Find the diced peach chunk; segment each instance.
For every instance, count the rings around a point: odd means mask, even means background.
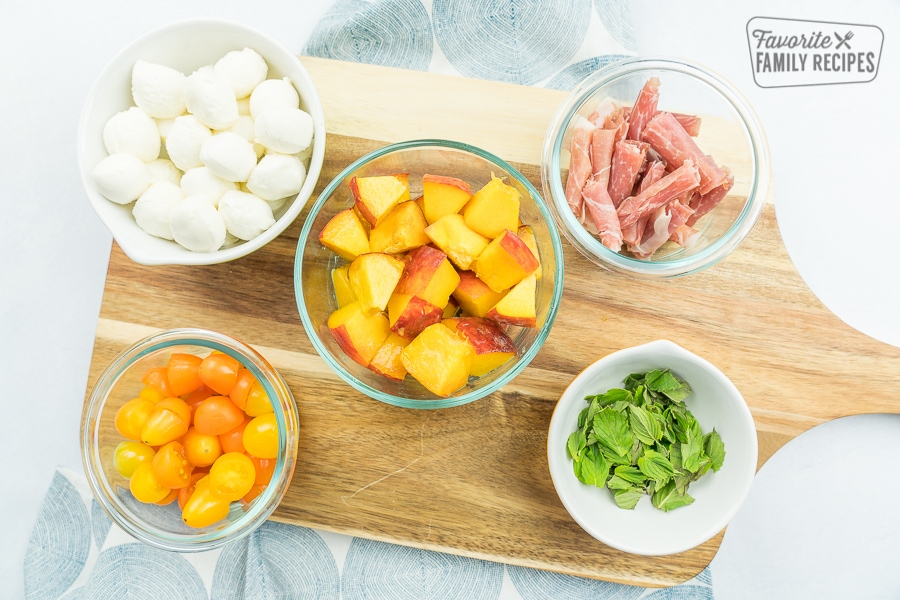
[[[473,231],[465,224],[465,220],[461,215],[453,213],[445,215],[427,227],[424,232],[429,239],[439,248],[461,269],[469,269],[472,263],[489,243],[489,239]]]
[[[322,245],[328,248],[346,260],[351,261],[359,255],[370,251],[366,230],[355,212],[351,209],[347,209],[336,214],[325,226],[319,234],[319,240]]]
[[[394,333],[390,333],[367,367],[372,371],[395,381],[403,381],[407,372],[400,359],[400,353],[410,342]]]
[[[460,271],[460,282],[452,294],[466,314],[477,317],[484,317],[491,308],[504,297],[506,292],[496,292],[492,290],[471,271]]]
[[[505,230],[488,245],[475,262],[474,271],[480,279],[496,292],[500,292],[511,287],[536,270],[539,264],[533,253],[520,238],[509,230]]]
[[[410,199],[408,180],[408,173],[381,176],[361,177],[354,177],[349,181],[350,188],[356,202],[356,206],[362,215],[373,227],[377,226],[381,219],[400,203]]]
[[[427,174],[423,175],[423,211],[428,224],[434,223],[445,215],[458,213],[461,208],[468,202],[472,195],[471,190],[467,182],[456,178]]]
[[[470,375],[478,377],[487,374],[503,364],[516,355],[517,351],[512,339],[497,323],[491,319],[472,317],[445,319],[443,323],[461,335],[472,346],[475,353],[470,371]]]
[[[446,397],[465,385],[468,379],[474,355],[473,347],[458,335],[441,323],[437,323],[424,329],[400,354],[402,363],[408,372],[428,390],[441,397]]]
[[[354,361],[364,366],[369,364],[390,333],[389,321],[382,313],[368,314],[359,301],[354,301],[346,306],[338,309],[329,316],[327,324],[332,335],[342,350]]]
[[[389,329],[406,339],[412,340],[428,326],[441,321],[443,314],[443,309],[424,300],[420,297],[406,294],[394,293],[388,301]]]
[[[338,307],[340,308],[345,306],[356,300],[356,296],[351,286],[349,278],[349,265],[343,265],[332,270],[332,280]]]
[[[536,327],[536,303],[535,299],[536,281],[534,274],[530,274],[509,291],[507,295],[488,311],[487,316],[501,323],[526,327]]]
[[[540,280],[542,276],[542,265],[541,267],[539,252],[537,248],[536,238],[534,234],[533,229],[530,225],[520,225],[517,232],[518,237],[523,240],[532,252],[538,262],[538,266],[534,273],[537,280]]]
[[[372,229],[369,235],[369,243],[372,252],[381,252],[391,254],[398,254],[429,243],[429,239],[424,232],[427,224],[421,210],[415,202],[403,202],[397,206],[381,220],[377,226]]]
[[[409,252],[402,276],[396,287],[396,293],[420,297],[423,300],[442,309],[446,304],[451,294],[459,282],[459,276],[446,255],[438,249],[428,246],[422,246]]]
[[[505,230],[516,231],[519,221],[520,195],[517,189],[504,183],[501,179],[492,176],[492,180],[476,193],[472,197],[462,210],[466,225],[475,232],[492,239],[498,236]]]
[[[388,254],[372,252],[358,256],[350,265],[348,274],[351,287],[354,294],[367,312],[379,312],[385,310],[389,300],[403,271],[404,262]]]

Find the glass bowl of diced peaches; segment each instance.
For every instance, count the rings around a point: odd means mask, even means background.
[[[544,192],[558,225],[572,244],[592,262],[614,272],[647,279],[669,278],[694,273],[715,264],[737,248],[759,220],[770,192],[769,154],[763,128],[748,102],[732,84],[703,66],[681,60],[647,57],[622,60],[595,72],[576,87],[561,106],[547,132],[543,148],[542,179]]]
[[[388,145],[353,162],[330,182],[314,204],[301,232],[295,260],[295,295],[301,319],[311,341],[326,363],[351,386],[377,400],[407,408],[447,408],[480,399],[511,381],[536,356],[552,328],[563,290],[563,255],[559,235],[546,204],[532,184],[512,166],[488,152],[466,144],[443,140],[417,140]]]
[[[109,362],[92,389],[83,413],[81,436],[82,457],[88,481],[100,506],[122,529],[142,541],[166,550],[188,552],[208,550],[247,536],[270,516],[288,488],[296,463],[299,434],[298,413],[292,393],[277,371],[253,348],[224,334],[202,329],[174,329],[156,333],[128,347]]]

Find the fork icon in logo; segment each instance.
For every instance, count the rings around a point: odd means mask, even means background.
[[[843,38],[836,32],[833,33],[838,41],[837,47],[836,45],[835,50],[841,49],[844,45],[848,50],[852,48],[850,47],[849,41],[854,35],[852,30],[848,30],[848,31]]]

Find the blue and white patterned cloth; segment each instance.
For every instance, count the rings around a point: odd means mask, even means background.
[[[160,550],[139,542],[112,523],[93,498],[85,477],[73,471],[59,468],[44,501],[27,547],[23,571],[26,599],[105,600],[143,600],[153,598],[172,600],[238,600],[288,598],[306,600],[636,600],[710,600],[714,597],[709,569],[683,585],[662,589],[648,589],[571,576],[369,540],[268,521],[250,535],[230,545],[204,553],[182,554]]]
[[[173,554],[142,544],[114,525],[95,501],[82,474],[60,468],[53,479],[29,541],[24,566],[25,593],[28,599],[226,599],[275,598],[367,600],[509,600],[607,599],[702,600],[714,598],[709,570],[683,585],[657,591],[490,562],[271,522],[267,522],[250,536],[223,548],[200,554]],[[317,25],[303,51],[307,55],[567,90],[598,68],[635,52],[628,0],[337,0]]]

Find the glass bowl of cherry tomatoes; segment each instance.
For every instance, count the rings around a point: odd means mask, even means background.
[[[107,365],[92,388],[84,409],[81,428],[82,460],[95,498],[112,520],[136,539],[166,550],[185,552],[209,550],[248,535],[271,515],[287,491],[296,463],[299,434],[298,412],[292,393],[279,373],[254,348],[223,334],[203,329],[173,329],[154,334],[125,349]]]

